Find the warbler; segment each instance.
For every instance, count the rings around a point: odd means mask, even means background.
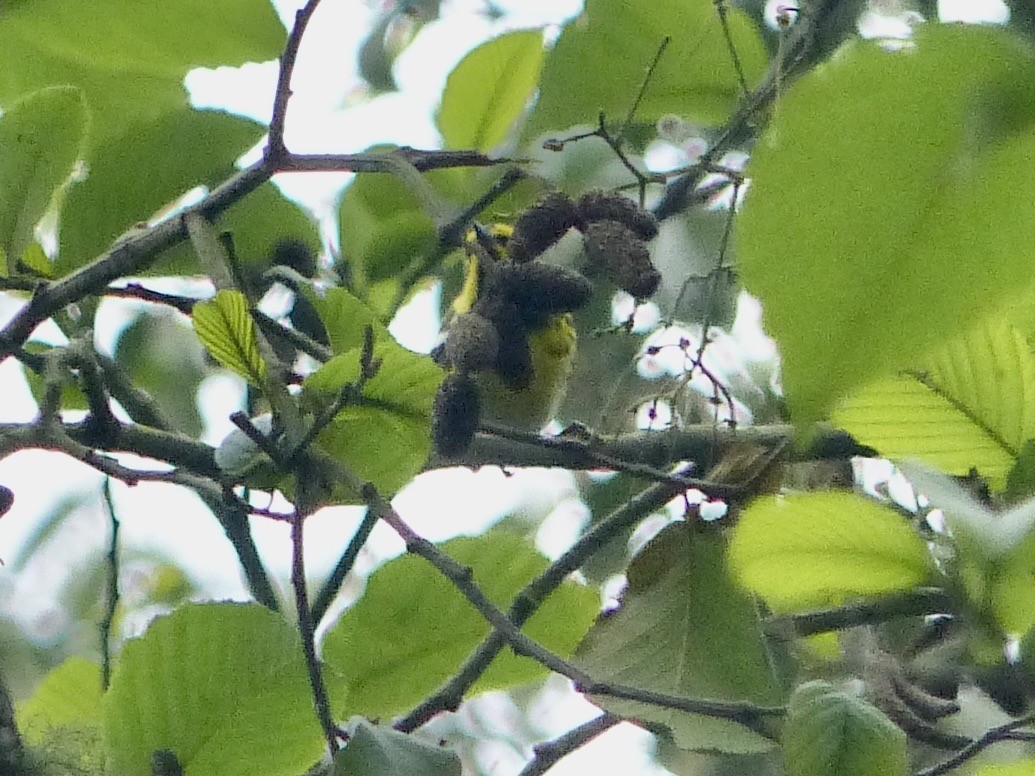
[[[522,213],[513,226],[502,224],[470,231],[466,245],[467,254],[464,283],[452,305],[444,343],[437,351],[437,357],[448,373],[437,394],[433,416],[433,438],[440,454],[454,456],[467,448],[482,420],[525,430],[538,430],[553,418],[564,396],[576,352],[577,338],[571,314],[589,303],[594,285],[580,272],[536,260],[573,227],[582,233],[587,256],[608,276],[639,299],[651,295],[657,287],[659,277],[650,261],[645,241],[657,233],[653,217],[620,195],[594,191],[575,202],[560,192],[552,192]]]

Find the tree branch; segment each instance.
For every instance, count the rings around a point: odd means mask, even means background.
[[[572,573],[623,530],[635,524],[679,494],[683,490],[670,483],[659,483],[646,489],[602,520],[548,567],[540,576],[533,580],[515,597],[509,612],[510,620],[520,628],[551,593]],[[442,687],[393,725],[402,732],[410,732],[424,724],[440,712],[455,709],[460,703],[466,693],[488,668],[492,661],[507,644],[507,639],[502,632],[494,630],[467,658],[456,674]]]
[[[100,644],[102,657],[101,676],[101,690],[106,691],[110,683],[111,673],[111,627],[114,620],[119,598],[119,572],[118,537],[120,525],[111,494],[110,478],[105,478],[102,493],[111,528],[108,545],[107,562],[107,590],[105,600],[105,610],[100,625]]]
[[[932,767],[915,772],[914,776],[941,776],[957,768],[973,758],[983,750],[997,743],[1005,741],[1022,741],[1031,742],[1035,741],[1035,732],[1021,731],[1017,729],[1035,723],[1035,711],[1020,718],[991,729],[955,754],[944,761]]]
[[[623,721],[620,717],[605,712],[597,717],[571,730],[554,740],[534,747],[535,757],[521,771],[517,776],[540,776],[545,773],[564,757]]]
[[[804,637],[827,632],[840,631],[850,628],[883,623],[899,617],[913,617],[952,612],[957,609],[951,598],[944,590],[937,588],[922,588],[872,601],[858,602],[842,607],[796,614],[769,617],[764,622],[764,629],[769,636],[784,639]]]
[[[761,85],[747,95],[731,118],[726,123],[717,139],[695,164],[687,168],[687,173],[667,186],[661,199],[653,209],[656,216],[662,220],[681,213],[691,204],[696,203],[695,191],[710,169],[726,152],[746,142],[759,132],[758,117],[778,96],[783,87],[815,61],[815,54],[819,48],[816,44],[819,32],[839,5],[835,0],[820,0],[814,3],[804,4],[797,23],[788,33],[788,37],[782,49],[784,56],[775,59]]]
[[[280,58],[280,65],[269,129],[269,136],[265,153],[268,160],[275,160],[285,154],[284,133],[288,101],[292,95],[291,84],[292,76],[302,38],[310,20],[322,0],[309,0],[304,7],[296,11],[295,20]]]

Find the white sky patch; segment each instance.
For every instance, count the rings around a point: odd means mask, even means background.
[[[1008,6],[1000,0],[940,0],[938,7],[940,20],[947,23],[952,22],[1005,24],[1009,21],[1010,13]]]

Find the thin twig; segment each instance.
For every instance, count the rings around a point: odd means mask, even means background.
[[[601,521],[547,568],[540,576],[533,580],[515,597],[509,612],[510,620],[520,628],[540,605],[567,577],[616,536],[677,496],[682,490],[667,481],[649,487]],[[444,685],[405,716],[396,721],[394,728],[407,733],[424,724],[440,712],[456,708],[465,694],[484,672],[495,657],[508,644],[503,632],[494,630],[468,657],[454,676]]]
[[[747,97],[750,93],[745,76],[740,58],[733,41],[728,16],[728,10],[726,6],[727,0],[714,0],[716,8],[729,54],[734,67],[740,88],[743,95]]]
[[[377,515],[368,509],[363,519],[331,574],[321,588],[311,608],[313,622],[318,624],[324,617],[340,590],[342,585],[355,564],[362,549],[379,519]]]
[[[315,646],[315,627],[309,604],[304,556],[304,525],[306,517],[314,511],[315,503],[312,494],[314,484],[307,462],[301,462],[296,469],[296,511],[291,524],[291,541],[292,551],[291,582],[295,597],[295,607],[305,660],[317,716],[325,735],[329,751],[333,754],[338,748],[339,731],[333,720],[326,688]]]
[[[646,92],[647,88],[662,57],[672,40],[670,36],[666,36],[662,41],[647,68],[645,76],[634,99],[623,125],[615,139],[619,143],[623,142],[625,134],[632,122]]]
[[[843,631],[850,628],[883,623],[901,617],[914,617],[953,612],[956,607],[950,596],[940,588],[923,588],[872,601],[865,601],[830,609],[787,615],[778,615],[767,618],[764,622],[764,629],[769,636],[783,639],[805,637],[828,632]]]
[[[592,468],[606,468],[631,474],[635,476],[659,482],[668,482],[683,489],[696,488],[712,498],[726,499],[735,497],[741,494],[741,489],[736,485],[717,483],[687,476],[668,473],[646,464],[620,459],[596,449],[590,444],[583,440],[561,436],[548,437],[532,432],[526,432],[493,424],[482,424],[482,430],[489,434],[529,444],[539,444],[546,448],[574,451],[589,458],[593,464]]]
[[[605,711],[600,715],[553,740],[534,747],[535,756],[520,772],[517,776],[540,776],[548,771],[563,758],[624,720]]]
[[[193,307],[199,300],[190,297],[160,292],[150,289],[137,282],[132,282],[122,286],[112,286],[102,291],[103,295],[112,297],[132,299],[170,306],[188,316],[192,313]]]
[[[302,38],[310,20],[321,0],[309,0],[304,7],[296,11],[295,20],[279,59],[280,65],[273,106],[266,151],[266,156],[273,161],[285,154],[284,133],[288,101],[292,95],[291,84],[292,76]]]
[[[957,768],[973,758],[983,750],[997,743],[1005,741],[1035,741],[1035,732],[1021,731],[1017,729],[1035,723],[1035,711],[1022,717],[991,729],[955,754],[944,761],[932,767],[915,772],[914,776],[941,776]]]
[[[111,629],[119,599],[119,569],[118,538],[120,523],[115,509],[111,492],[111,477],[105,477],[102,490],[103,497],[111,528],[107,557],[107,591],[105,603],[105,612],[100,624],[100,643],[102,659],[101,674],[101,690],[106,691],[110,683],[111,673]]]

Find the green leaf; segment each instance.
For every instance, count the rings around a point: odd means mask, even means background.
[[[244,267],[256,267],[264,269],[269,265],[272,250],[280,239],[299,239],[318,255],[321,247],[318,229],[310,215],[297,204],[287,199],[275,184],[267,182],[233,205],[214,222],[219,230],[231,232],[237,258]],[[189,242],[183,242],[161,254],[152,274],[188,274],[197,272],[198,262]]]
[[[579,646],[575,661],[596,680],[627,685],[677,695],[706,699],[746,701],[766,705],[779,702],[784,694],[771,666],[769,649],[761,637],[754,603],[731,583],[726,569],[723,540],[715,534],[695,534],[687,523],[675,523],[665,528],[635,557],[627,572],[628,584],[619,610],[599,619]],[[604,697],[593,697],[594,703],[614,713],[670,729],[679,748],[741,753],[766,751],[773,742],[732,721]]]
[[[1007,764],[997,764],[985,765],[973,773],[973,776],[1030,776],[1030,774],[1035,773],[1035,759],[1031,758],[1030,758]]]
[[[1029,439],[1021,450],[1014,465],[1007,476],[1006,486],[1003,495],[1005,499],[1012,502],[1035,495],[1035,439]]]
[[[192,314],[194,328],[199,338],[210,354],[223,366],[244,377],[255,386],[262,387],[267,367],[259,351],[257,339],[247,300],[241,292],[221,289],[212,300],[194,305]]]
[[[601,111],[612,122],[624,121],[644,82],[648,68],[666,38],[672,38],[651,76],[636,113],[637,121],[652,122],[666,114],[676,114],[695,124],[715,124],[723,121],[743,95],[713,0],[657,0],[648,4],[631,0],[588,0],[582,14],[568,22],[545,61],[539,96],[522,136],[529,139],[551,129],[562,130],[579,123],[595,124]],[[757,82],[766,67],[766,53],[753,23],[738,9],[728,8],[731,41],[738,54],[749,88]]]
[[[113,241],[135,224],[150,220],[160,211],[198,185],[214,186],[234,173],[234,160],[261,137],[264,128],[257,123],[218,111],[196,111],[184,101],[168,108],[144,123],[98,140],[89,157],[87,179],[69,188],[61,222],[58,270],[62,275],[81,266],[109,247]],[[197,261],[192,256],[189,261],[165,269],[183,272],[197,272]]]
[[[27,743],[35,745],[47,740],[49,731],[54,728],[101,728],[101,680],[99,666],[80,657],[71,657],[49,672],[36,689],[31,697],[18,705],[16,714],[18,726]]]
[[[794,610],[835,602],[846,596],[876,596],[920,585],[934,570],[925,543],[899,514],[889,508],[849,492],[830,491],[761,497],[748,505],[734,528],[729,550],[731,568],[740,583],[779,610]]]
[[[53,264],[38,242],[32,241],[25,248],[22,253],[21,260],[22,268],[27,274],[42,278],[51,279],[55,277]],[[6,260],[4,251],[0,248],[0,266],[3,266]]]
[[[322,296],[312,292],[308,295],[316,308],[328,334],[330,345],[334,353],[341,354],[362,348],[367,328],[372,328],[375,340],[387,337],[387,330],[372,310],[351,293],[341,287],[330,287]]]
[[[82,92],[74,87],[56,87],[39,91],[11,105],[0,118],[0,255],[6,255],[6,264],[0,270],[4,275],[17,274],[19,260],[27,248],[35,242],[34,230],[55,197],[70,177],[81,150],[87,127],[88,113]]]
[[[341,389],[359,378],[363,345],[368,327],[373,333],[375,358],[381,362],[377,373],[365,383],[361,396],[342,409],[317,439],[318,445],[362,478],[375,484],[384,495],[394,494],[421,470],[431,450],[430,425],[433,400],[444,373],[430,357],[412,352],[399,345],[380,322],[372,310],[343,288],[330,288],[324,296],[309,294],[327,330],[332,349],[339,354],[305,380],[303,401],[316,412],[337,396]],[[343,491],[338,494],[339,499],[353,501],[359,495]]]
[[[255,604],[191,604],[153,622],[144,635],[125,644],[104,703],[106,740],[113,773],[150,773],[150,755],[157,750],[170,749],[191,776],[229,776],[261,773],[265,776],[296,776],[319,759],[325,743],[313,709],[313,702],[296,629],[268,609]],[[276,731],[276,745],[271,745],[271,731]]]
[[[812,681],[797,688],[790,701],[783,737],[783,756],[789,776],[839,776],[850,773],[854,776],[907,776],[908,766],[905,733],[875,707],[860,698],[838,690],[826,681]]]
[[[433,219],[421,210],[417,200],[394,175],[358,175],[344,193],[339,210],[339,237],[343,259],[350,271],[352,285],[362,291],[371,283],[393,277],[419,257],[434,249],[437,241],[437,233]]]
[[[202,349],[181,316],[172,314],[162,315],[144,313],[140,315],[121,332],[112,357],[128,374],[134,385],[146,391],[177,429],[196,439],[202,432],[203,425],[197,404],[197,391],[202,381],[208,374]]]
[[[262,136],[260,124],[210,111],[194,111],[189,105],[182,81],[188,70],[200,66],[236,65],[275,58],[282,47],[285,33],[271,5],[263,0],[191,0],[163,4],[161,12],[129,0],[113,0],[102,15],[70,0],[26,0],[5,6],[0,34],[0,107],[34,89],[53,84],[73,84],[84,91],[91,113],[87,180],[71,188],[60,232],[62,244],[58,263],[62,273],[77,268],[105,249],[117,236],[198,184],[213,185],[231,174],[233,160]]]
[[[403,556],[388,563],[372,575],[362,598],[329,630],[323,642],[322,657],[344,681],[347,712],[378,717],[400,712],[417,703],[454,673],[470,652],[490,633],[487,623],[446,578],[417,556]],[[474,580],[499,607],[507,609],[519,589],[544,570],[548,564],[524,539],[499,528],[479,537],[454,539],[441,545],[441,549],[459,562],[472,568]],[[568,655],[598,613],[597,592],[568,581],[552,593],[523,629],[529,636],[562,655]],[[473,690],[505,689],[538,680],[546,675],[545,669],[528,659],[508,653],[499,655]]]
[[[527,106],[538,81],[543,61],[543,36],[541,30],[520,30],[507,33],[480,45],[468,53],[449,75],[436,118],[436,124],[447,148],[470,148],[488,152],[505,140],[511,127]]]
[[[90,132],[96,141],[111,131],[120,134],[139,121],[149,121],[171,104],[184,101],[183,78],[194,67],[238,66],[250,61],[265,61],[278,57],[286,35],[271,4],[263,0],[185,0],[161,3],[160,8],[130,0],[111,0],[100,15],[94,7],[69,0],[25,0],[17,3],[5,3],[0,34],[0,105],[7,107],[12,99],[45,86],[72,84],[84,89],[95,119]]]
[[[335,753],[333,776],[461,776],[461,762],[452,751],[420,742],[413,737],[388,728],[372,725],[364,720],[358,720],[346,748]]]
[[[421,471],[431,451],[430,423],[434,396],[443,377],[442,369],[429,357],[411,352],[400,346],[388,334],[374,349],[374,357],[382,361],[378,373],[364,385],[361,398],[340,411],[317,439],[318,445],[364,480],[373,483],[386,497],[393,495]],[[333,396],[346,384],[359,377],[360,352],[356,350],[333,359],[306,380],[305,389]]]
[[[935,24],[916,31],[914,47],[893,53],[867,41],[849,45],[835,58],[795,83],[780,99],[772,127],[756,149],[749,168],[752,184],[742,217],[737,220],[738,266],[747,288],[764,302],[767,328],[781,345],[784,384],[793,419],[802,424],[821,417],[853,389],[878,377],[913,365],[936,344],[970,328],[1028,287],[1033,272],[1027,249],[1035,242],[1035,214],[1021,204],[1035,198],[1035,183],[1024,166],[1035,154],[1035,76],[1029,50],[1002,28]]]
[[[964,475],[975,467],[994,490],[1001,490],[1026,441],[1035,435],[1035,357],[1030,342],[1018,329],[1003,320],[985,322],[920,358],[915,371],[895,377],[887,378],[856,391],[832,413],[832,422],[892,460],[916,458],[949,473]]]

